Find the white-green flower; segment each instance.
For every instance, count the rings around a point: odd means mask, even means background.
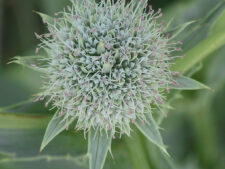
[[[123,0],[101,0],[99,4],[92,0],[72,0],[72,6],[68,6],[67,10],[55,14],[55,18],[39,13],[48,28],[49,32],[42,35],[34,34],[41,42],[35,52],[44,51],[44,54],[28,57],[16,57],[13,62],[29,67],[35,70],[41,71],[44,75],[45,82],[43,83],[42,92],[38,94],[38,100],[42,100],[46,97],[46,105],[58,110],[49,123],[41,146],[41,150],[57,135],[69,126],[74,120],[76,123],[75,130],[84,130],[84,134],[88,132],[88,151],[89,165],[90,169],[102,169],[107,153],[110,149],[111,143],[111,138],[125,134],[130,135],[131,127],[132,123],[153,143],[159,147],[164,153],[168,154],[162,140],[159,130],[159,128],[152,115],[154,113],[162,119],[165,107],[171,107],[166,103],[166,95],[170,89],[188,90],[205,89],[209,87],[187,77],[181,76],[177,72],[171,71],[171,67],[174,63],[174,59],[179,56],[181,42],[172,42],[173,38],[177,36],[184,28],[194,22],[186,23],[180,27],[172,29],[168,31],[168,25],[164,26],[160,18],[162,17],[161,9],[155,12],[152,7],[147,5],[146,0],[131,0],[128,4]],[[171,38],[167,36],[167,32],[173,33]]]
[[[40,98],[48,98],[47,105],[50,101],[58,114],[66,119],[73,117],[77,120],[75,128],[77,129],[88,130],[92,127],[102,129],[109,131],[114,136],[116,132],[123,133],[130,135],[130,124],[135,122],[138,119],[144,123],[146,119],[145,114],[154,112],[154,108],[160,110],[162,104],[164,104],[165,96],[164,92],[173,82],[172,77],[174,73],[170,69],[172,61],[175,57],[170,56],[174,51],[178,50],[175,43],[170,43],[168,38],[162,33],[164,29],[164,25],[159,21],[162,15],[161,10],[155,11],[145,3],[133,1],[127,4],[121,0],[115,3],[103,0],[98,4],[93,0],[85,1],[72,1],[72,7],[68,7],[67,11],[57,13],[53,23],[48,25],[49,33],[42,35],[35,35],[42,41],[37,49],[44,49],[48,55],[41,58],[41,62],[46,62],[43,68],[47,79],[43,85],[43,91],[40,95]]]

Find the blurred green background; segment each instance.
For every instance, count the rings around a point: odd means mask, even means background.
[[[7,63],[11,60],[13,56],[20,55],[20,56],[33,55],[38,42],[34,36],[34,32],[43,33],[47,30],[42,23],[40,17],[31,11],[33,10],[38,11],[52,15],[56,12],[63,9],[70,2],[67,0],[0,0],[0,169],[63,169],[82,168],[78,164],[83,162],[74,157],[85,153],[87,149],[87,141],[83,138],[83,134],[72,131],[64,132],[54,139],[41,154],[39,149],[43,135],[49,119],[54,111],[50,112],[44,107],[44,103],[37,103],[21,104],[21,106],[5,107],[28,99],[39,90],[41,82],[40,74],[19,66]],[[171,103],[175,109],[170,111],[167,118],[163,122],[161,126],[164,130],[161,130],[165,144],[168,145],[168,150],[174,163],[174,168],[181,169],[225,169],[225,58],[225,44],[224,46],[206,58],[203,62],[195,66],[201,68],[193,77],[213,88],[213,91],[191,91],[182,92],[183,97]],[[191,20],[201,20],[210,13],[208,12],[223,0],[149,0],[154,9],[163,8],[164,18],[167,22],[172,18],[174,18],[172,25],[175,26]],[[112,151],[114,159],[109,154],[104,168],[111,169],[138,169],[135,164],[135,155],[138,158],[140,150],[136,149],[136,155],[131,148],[124,139],[113,141]],[[150,169],[168,169],[160,155],[154,154],[155,147],[141,140],[135,140],[135,131],[132,140],[134,145],[138,144],[145,145],[144,153],[144,157],[149,165],[144,168]],[[210,32],[208,29],[197,33],[202,34],[199,39],[187,37],[185,43],[187,44],[185,50],[191,48],[201,40],[207,37]],[[202,27],[211,28],[212,23],[208,23]],[[220,17],[220,20],[225,23],[225,17]],[[224,10],[220,13],[225,13]]]

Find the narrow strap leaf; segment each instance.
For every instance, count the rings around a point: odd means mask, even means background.
[[[179,40],[181,40],[183,42],[182,49],[186,52],[192,48],[193,48],[202,41],[211,35],[209,31],[213,28],[212,27],[221,13],[221,11],[223,11],[225,7],[225,2],[224,0],[220,2],[206,14],[206,16],[197,23],[196,24],[192,24],[186,32],[180,36],[179,35]],[[220,30],[216,30],[218,31],[222,31],[221,28]],[[208,46],[210,46],[209,44]],[[197,57],[196,55],[195,57]]]
[[[40,151],[41,151],[46,147],[49,142],[53,140],[56,136],[64,130],[66,129],[66,127],[74,121],[74,118],[71,118],[67,120],[63,119],[66,117],[62,116],[58,116],[58,113],[55,113],[55,114],[49,123],[46,130],[41,146]]]
[[[174,18],[175,17],[171,18],[165,26],[164,33],[166,33],[176,28],[170,28],[172,23],[174,19]]]
[[[179,77],[175,77],[174,79],[176,82],[177,83],[172,85],[169,87],[173,89],[188,90],[193,90],[206,89],[210,89],[211,91],[211,88],[191,78],[183,76],[177,76]]]
[[[27,99],[29,100],[25,100],[14,104],[3,107],[0,107],[0,112],[7,111],[7,110],[22,106],[28,104],[32,103],[33,101],[33,99]]]
[[[151,167],[154,169],[179,169],[175,167],[177,166],[176,165],[175,161],[160,151],[160,150],[156,145],[150,142],[150,144],[145,138],[144,143],[145,147],[148,151],[146,152],[149,154],[147,154],[149,158],[149,161],[151,161]]]
[[[146,121],[144,122],[138,119],[139,120],[136,120],[135,124],[140,131],[144,134],[147,139],[156,145],[165,153],[169,156],[169,155],[163,143],[162,138],[160,134],[159,129],[156,123],[151,114],[147,114],[146,117]]]
[[[189,70],[191,68],[197,63],[198,63],[205,58],[215,51],[221,47],[225,44],[225,31],[223,30],[212,35],[197,45],[186,53],[186,57],[182,59],[178,59],[176,62],[176,64],[172,66],[172,70],[185,72]]]
[[[225,19],[225,9],[223,9],[223,10],[219,16],[217,17],[211,28],[210,34],[216,33],[217,32],[221,30],[224,30],[225,28],[225,21],[224,23]],[[225,5],[225,0],[224,3]]]
[[[0,158],[0,164],[16,162],[34,162],[42,160],[47,160],[48,162],[59,161],[63,161],[63,160],[75,163],[78,167],[79,166],[86,168],[87,166],[87,155],[75,156],[76,157],[68,155],[62,156],[44,155],[37,155],[39,156],[23,157],[5,156],[6,157]]]
[[[139,132],[137,128],[134,128],[134,130],[131,137],[125,137],[125,141],[127,149],[129,153],[130,160],[134,169],[152,169],[149,164],[149,160],[145,145],[143,143],[142,136],[140,132]]]
[[[12,112],[8,113],[0,112],[0,129],[24,129],[28,130],[37,129],[44,129],[47,124],[47,123],[49,120],[50,119],[48,115],[33,115],[29,114],[17,113]]]
[[[0,151],[0,162],[1,160],[1,159],[8,158],[12,158],[16,155],[13,153],[6,152],[4,151]]]
[[[90,129],[89,133],[88,142],[88,146],[89,164],[89,169],[103,169],[104,164],[106,157],[111,145],[111,134],[107,135],[108,134],[104,131],[102,132],[99,130]]]

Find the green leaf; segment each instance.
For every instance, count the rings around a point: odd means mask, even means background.
[[[174,39],[176,37],[184,30],[190,25],[196,22],[197,21],[189,21],[191,22],[187,22],[172,29],[165,32],[165,34],[171,34],[172,36],[171,35],[170,39]]]
[[[187,90],[192,90],[207,89],[211,89],[211,88],[191,78],[183,76],[177,76],[179,77],[175,77],[174,79],[176,82],[176,84],[170,86],[170,88],[174,89]]]
[[[150,142],[150,144],[147,139],[142,140],[144,141],[145,149],[147,149],[147,154],[148,152],[147,156],[149,157],[149,161],[151,165],[152,168],[155,169],[176,169],[174,160],[173,160],[169,157],[160,151],[160,149],[154,144]]]
[[[39,14],[41,18],[47,23],[52,25],[53,23],[54,25],[54,20],[51,16],[41,13],[42,12],[33,11],[33,12],[38,14],[38,16]]]
[[[40,130],[14,129],[0,129],[0,154],[3,154],[6,158],[5,153],[9,158],[8,154],[13,157],[18,158],[25,157],[30,159],[30,157],[35,157],[38,155],[60,156],[69,157],[76,157],[74,158],[81,157],[85,152],[87,147],[86,146],[87,141],[81,136],[83,136],[83,132],[77,132],[75,135],[73,130],[62,132],[59,136],[58,134],[57,139],[53,140],[48,146],[48,149],[45,149],[43,153],[36,153],[38,152],[40,147],[40,143],[42,139],[44,130]],[[85,165],[88,167],[88,160],[85,161],[87,161]],[[68,168],[66,167],[61,167],[60,169],[64,168]],[[28,167],[29,169],[34,167]],[[51,167],[49,168],[54,168],[55,169],[55,167]],[[65,161],[65,166],[67,165]],[[72,167],[67,167],[70,168]]]
[[[45,72],[45,69],[43,68],[40,68],[40,66],[43,67],[45,64],[45,62],[40,59],[43,59],[43,56],[36,55],[34,56],[22,56],[24,57],[19,56],[15,56],[13,61],[9,62],[10,63],[14,63],[22,65],[33,70],[41,72]],[[37,66],[36,64],[38,64],[36,63],[41,64]]]
[[[211,59],[210,64],[208,67],[207,65],[206,76],[207,74],[206,79],[208,85],[209,83],[211,87],[212,86],[215,91],[218,91],[224,88],[225,82],[225,65],[224,67],[225,59],[224,55],[225,51],[225,47],[217,51],[218,52],[213,53],[213,57],[215,57]]]
[[[15,154],[6,152],[0,151],[0,161],[3,159],[7,158],[11,158],[15,156]]]
[[[221,30],[225,30],[225,10],[223,10],[220,15],[216,20],[213,25],[212,25],[210,34],[213,34]]]
[[[7,157],[0,159],[0,164],[4,163],[21,162],[33,162],[43,160],[47,160],[48,162],[62,160],[73,162],[76,164],[80,165],[78,166],[86,167],[87,160],[87,156],[85,155],[80,156],[76,157],[70,156],[72,155],[60,156],[44,155],[39,155],[41,156],[27,157]]]
[[[146,150],[142,142],[141,138],[141,134],[135,127],[134,132],[132,132],[132,136],[130,137],[126,137],[125,139],[126,147],[127,147],[130,158],[129,162],[130,161],[132,162],[133,168],[138,169],[138,168],[145,169],[150,169],[148,156],[147,155]]]
[[[169,155],[163,143],[162,138],[160,134],[159,129],[156,123],[151,114],[147,114],[146,117],[146,121],[147,122],[143,123],[144,122],[138,119],[136,120],[135,124],[140,131],[144,134],[147,139],[156,145],[165,153],[169,156]]]
[[[88,142],[88,146],[89,164],[89,169],[103,169],[104,164],[106,157],[111,145],[111,134],[107,135],[108,134],[104,131],[102,132],[99,130],[90,129],[89,133]]]
[[[40,151],[41,151],[46,147],[49,142],[53,140],[56,136],[64,130],[66,129],[66,127],[74,121],[74,117],[72,118],[67,119],[69,120],[63,119],[66,117],[62,116],[58,116],[58,113],[55,113],[53,117],[49,123],[46,130],[41,146]]]
[[[29,100],[20,101],[22,102],[14,103],[14,104],[3,107],[0,107],[0,112],[7,111],[7,110],[22,106],[33,102],[33,99],[27,99]]]
[[[187,52],[189,50],[194,47],[199,43],[208,37],[209,37],[211,28],[212,26],[216,21],[216,20],[225,7],[225,1],[221,1],[207,13],[205,17],[198,22],[195,23],[191,25],[187,31],[183,31],[183,33],[175,39],[178,40],[178,39],[180,40],[184,43],[182,47],[183,51]]]
[[[186,57],[182,59],[179,58],[172,67],[172,70],[185,72],[187,71],[202,60],[218,49],[224,45],[225,45],[225,30],[222,30],[212,35],[203,41],[201,42],[186,53]]]
[[[41,129],[45,128],[46,125],[49,120],[49,116],[38,115],[34,115],[10,113],[6,113],[0,112],[0,129]]]

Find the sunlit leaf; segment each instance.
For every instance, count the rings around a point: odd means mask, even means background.
[[[186,57],[182,59],[178,58],[174,66],[171,68],[176,71],[180,71],[185,72],[187,71],[195,65],[215,51],[221,47],[225,44],[225,30],[222,30],[212,35],[203,41],[201,42],[186,53]]]
[[[64,119],[64,116],[59,116],[56,112],[55,114],[49,123],[44,136],[41,146],[40,151],[41,151],[46,147],[49,142],[53,140],[56,136],[68,127],[68,125],[74,121],[74,118],[71,118],[67,120]]]
[[[177,76],[179,77],[175,77],[174,79],[176,82],[176,84],[169,86],[173,89],[188,90],[193,90],[206,89],[210,89],[209,87],[191,78],[183,76]]]
[[[162,138],[160,134],[159,129],[155,121],[151,115],[152,114],[148,114],[147,116],[146,114],[146,121],[144,122],[138,119],[136,120],[135,124],[140,131],[145,135],[147,139],[156,145],[165,153],[169,156],[169,155],[163,143]]]
[[[89,133],[88,142],[88,147],[89,165],[89,169],[103,169],[104,164],[106,157],[111,145],[111,134],[107,135],[105,131],[100,132],[99,130],[90,129]]]

